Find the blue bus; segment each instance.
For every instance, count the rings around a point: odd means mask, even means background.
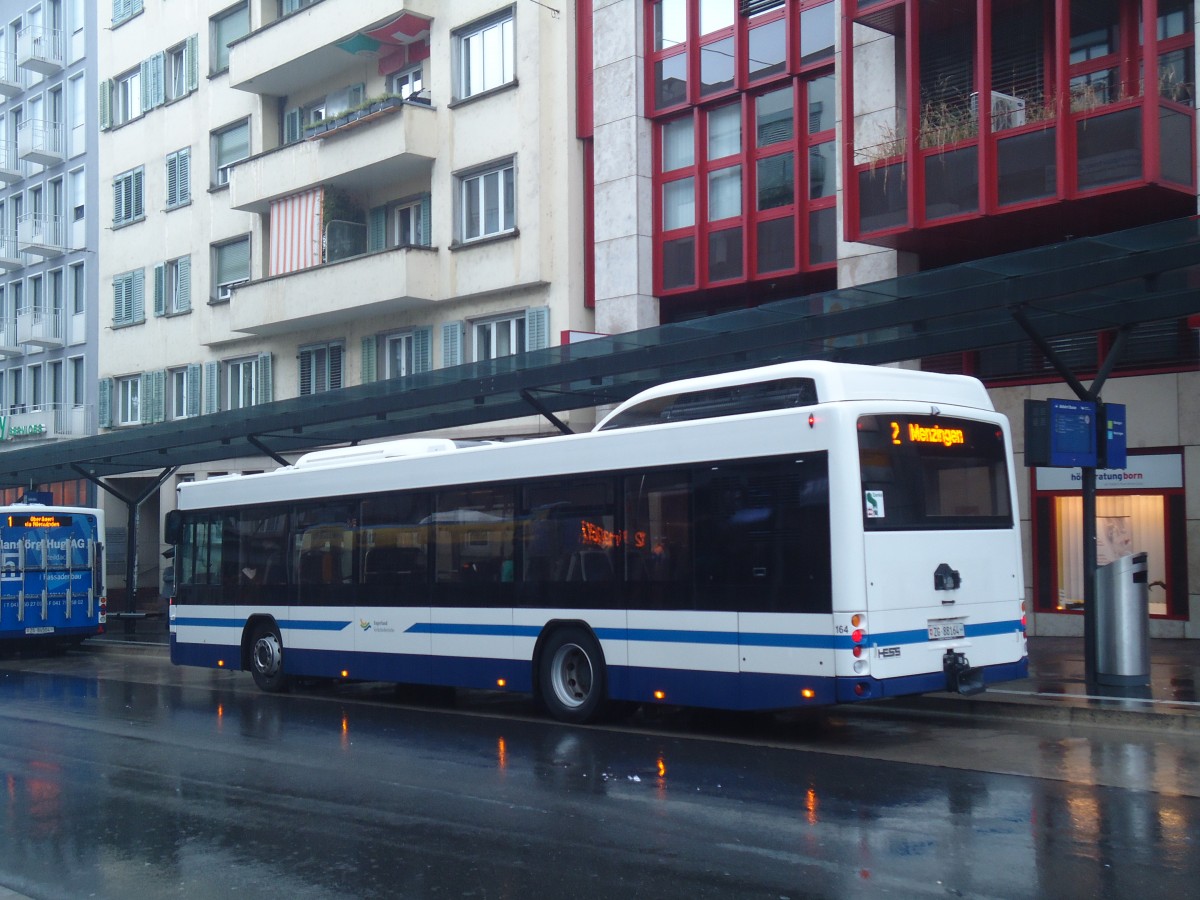
[[[78,645],[88,637],[104,632],[107,607],[104,579],[103,512],[99,509],[21,503],[0,508],[0,643],[9,646],[31,644],[60,648]]]

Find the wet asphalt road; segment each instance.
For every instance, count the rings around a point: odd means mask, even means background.
[[[573,728],[538,719],[524,701],[473,694],[454,702],[400,695],[379,686],[316,686],[283,697],[257,693],[247,674],[172,668],[161,652],[109,650],[54,659],[0,659],[0,886],[29,897],[409,897],[1056,897],[1200,897],[1200,748],[1193,739],[1015,724],[1009,728],[892,719],[861,710],[801,722],[658,711],[609,728]]]

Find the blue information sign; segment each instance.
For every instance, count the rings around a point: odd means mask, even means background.
[[[1050,449],[1049,453],[1049,465],[1055,467],[1097,467],[1097,411],[1094,403],[1084,401],[1048,399]]]
[[[1125,469],[1127,464],[1126,409],[1124,404],[1107,403],[1100,406],[1101,426],[1100,443],[1098,462],[1099,468],[1114,469]]]

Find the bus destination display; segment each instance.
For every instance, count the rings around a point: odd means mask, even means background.
[[[7,519],[8,527],[25,528],[51,528],[70,527],[73,523],[73,517],[69,515],[23,514],[18,515],[8,514]]]

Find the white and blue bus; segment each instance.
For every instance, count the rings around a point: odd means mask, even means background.
[[[820,362],[797,362],[671,383],[644,392],[617,407],[589,433],[503,443],[410,439],[311,453],[274,472],[182,484],[166,530],[176,552],[177,593],[170,610],[171,655],[174,663],[249,670],[262,690],[281,691],[296,675],[531,692],[560,720],[590,721],[612,701],[676,704],[742,710],[791,708],[942,690],[974,692],[990,682],[1023,677],[1027,667],[1021,546],[1009,429],[978,381],[965,377]]]
[[[8,647],[31,644],[67,648],[105,630],[107,606],[104,583],[104,520],[102,510],[29,502],[0,507],[0,644]]]

